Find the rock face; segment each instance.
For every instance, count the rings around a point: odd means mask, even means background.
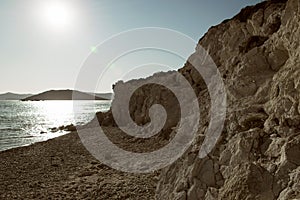
[[[244,8],[236,17],[210,29],[206,35],[200,40],[199,45],[203,46],[210,54],[218,66],[223,76],[228,95],[227,112],[227,121],[219,143],[207,158],[190,160],[191,151],[186,153],[182,160],[176,162],[162,173],[160,183],[157,189],[157,199],[263,199],[300,199],[300,189],[299,172],[300,146],[299,121],[300,67],[299,42],[300,29],[299,25],[300,17],[300,2],[295,0],[287,1],[270,1],[261,3],[253,7]],[[195,83],[200,83],[192,75],[192,66],[185,66],[181,72]],[[187,187],[180,187],[181,182],[186,183]]]
[[[255,6],[245,8],[235,17],[211,28],[199,42],[196,53],[200,46],[207,50],[217,66],[223,78],[227,93],[227,107],[226,122],[221,137],[212,152],[202,160],[197,157],[204,133],[209,124],[208,117],[201,118],[199,130],[199,136],[183,157],[162,171],[156,194],[157,199],[169,200],[222,199],[260,199],[264,200],[281,199],[300,199],[300,193],[300,84],[300,0],[273,0],[263,2]],[[129,106],[132,119],[138,124],[146,124],[149,120],[148,113],[151,105],[158,103],[166,107],[168,115],[168,122],[162,131],[168,131],[162,139],[168,140],[172,136],[172,132],[178,121],[178,113],[175,108],[178,103],[166,89],[150,86],[146,86],[141,88],[133,95]],[[202,116],[208,116],[210,100],[207,88],[201,77],[189,62],[179,71],[189,82],[198,96]],[[176,85],[176,75],[171,72],[154,75],[148,79],[161,78]],[[114,125],[111,114],[97,114],[106,119],[107,125]],[[134,81],[127,83],[121,83],[124,91],[132,85]],[[116,91],[115,99],[122,96],[122,91]]]

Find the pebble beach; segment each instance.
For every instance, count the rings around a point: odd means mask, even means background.
[[[124,173],[113,169],[101,163],[93,157],[90,154],[81,143],[80,139],[76,131],[44,142],[35,143],[29,146],[16,148],[0,152],[0,199],[95,199],[154,199],[155,191],[159,173],[145,174],[134,174]],[[111,128],[112,132],[117,131]]]

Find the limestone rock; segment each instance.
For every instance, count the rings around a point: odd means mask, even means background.
[[[300,193],[299,169],[300,163],[300,48],[300,0],[269,0],[243,9],[238,15],[213,27],[200,39],[195,51],[199,54],[201,47],[207,50],[217,66],[223,79],[227,94],[227,109],[225,125],[221,136],[217,144],[207,157],[200,159],[196,157],[198,151],[205,137],[204,133],[209,124],[210,98],[207,88],[202,78],[196,71],[191,63],[187,62],[178,72],[182,74],[192,87],[198,98],[202,117],[200,121],[198,136],[186,153],[177,161],[162,171],[156,193],[156,198],[160,200],[179,199],[259,199],[267,200],[280,199],[300,199]],[[157,85],[146,85],[134,92],[129,103],[130,116],[139,126],[149,123],[149,109],[154,104],[161,104],[166,110],[168,118],[162,132],[162,140],[170,141],[176,131],[180,115],[178,102],[173,94],[165,88]],[[119,81],[114,88],[116,99],[122,99],[131,88],[148,80],[154,81],[163,81],[175,87],[179,85],[178,78],[175,72],[157,73],[146,79],[134,80],[124,83]],[[97,115],[100,123],[110,126],[115,126],[111,111]],[[213,74],[213,70],[207,66],[204,73]],[[119,106],[120,113],[123,108],[115,99],[113,105]],[[190,105],[191,99],[187,98],[184,103]],[[192,107],[191,111],[184,111],[190,114],[195,114]],[[185,95],[186,90],[181,90],[181,94]]]
[[[299,181],[300,151],[299,143],[300,129],[300,43],[299,39],[300,31],[300,2],[296,0],[274,0],[263,2],[255,6],[244,8],[234,19],[226,20],[221,24],[210,29],[200,41],[198,45],[207,49],[217,65],[224,79],[228,94],[227,109],[227,118],[222,137],[217,145],[207,158],[201,160],[196,158],[192,164],[188,154],[171,166],[177,166],[179,170],[175,175],[175,182],[177,177],[181,179],[187,175],[189,185],[187,197],[193,199],[298,199],[300,195]],[[173,184],[164,177],[172,168],[168,168],[163,170],[160,180],[161,184],[156,195],[156,199],[172,199],[174,188],[169,186]],[[206,89],[203,85],[201,78],[195,78],[191,65],[186,65],[180,70],[194,86],[198,87],[199,95],[203,95]],[[201,124],[209,123],[208,119],[202,119]],[[201,146],[201,142],[192,144]]]

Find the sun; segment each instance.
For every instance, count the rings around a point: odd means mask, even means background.
[[[54,0],[50,1],[46,1],[40,6],[42,6],[40,10],[40,17],[43,24],[49,28],[56,30],[62,30],[66,29],[71,26],[74,22],[74,14],[71,5],[67,4],[67,2],[62,0]]]

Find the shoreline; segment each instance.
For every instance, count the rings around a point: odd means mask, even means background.
[[[81,143],[80,139],[77,132],[71,132],[64,135],[44,141],[35,143],[27,146],[19,147],[6,150],[0,152],[0,198],[3,199],[83,199],[154,199],[158,173],[150,174],[132,174],[120,172],[102,164],[91,155]],[[119,131],[112,128],[106,128],[112,131]]]
[[[37,141],[27,144],[25,144],[21,146],[10,147],[7,149],[1,150],[0,148],[0,153],[14,149],[27,147],[33,145],[37,144],[38,143],[46,142],[53,139],[69,134],[75,131],[65,130],[59,130],[58,128],[54,127],[55,129],[55,131],[50,130],[54,128],[49,128],[49,132],[45,132],[41,131],[40,133],[41,135],[50,134],[57,134],[56,136],[45,138],[45,140],[41,140]],[[32,137],[39,137],[37,136],[29,136]],[[71,125],[75,127],[77,127],[72,124]]]
[[[62,132],[56,136],[55,137],[51,137],[45,140],[38,141],[28,144],[24,144],[23,146],[19,146],[13,147],[8,149],[0,150],[0,155],[3,152],[9,151],[15,149],[28,147],[32,145],[34,145],[40,143],[47,142],[47,141],[55,139],[61,137],[65,135],[70,134],[73,132],[71,131],[64,131]],[[46,133],[39,133],[42,134],[48,134],[48,132],[44,132]],[[50,132],[53,133],[57,133],[55,132]]]

